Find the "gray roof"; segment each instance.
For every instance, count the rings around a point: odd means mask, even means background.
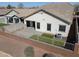
[[[25,17],[33,13],[39,9],[13,9],[19,12],[20,13],[16,15],[19,17]]]
[[[34,13],[41,9],[45,10],[52,14],[57,16],[64,20],[70,22],[68,23],[72,23],[73,18],[73,14],[74,8],[71,4],[67,2],[59,3],[55,2],[57,3],[50,3],[46,5],[42,6],[37,9],[25,9],[21,11],[17,11],[20,12],[22,12],[17,16],[25,16],[25,17],[29,16]]]
[[[19,12],[13,9],[0,9],[0,16],[8,15],[7,14],[12,11],[18,12],[16,13],[19,14]]]
[[[71,4],[67,2],[62,2],[64,3],[60,2],[62,3],[56,2],[57,3],[53,3],[39,7],[42,9],[44,9],[49,12],[67,21],[71,23],[72,23],[73,18],[73,14],[74,8]]]
[[[54,3],[51,3],[40,7],[36,9],[37,8],[33,9],[28,9],[30,8],[24,9],[12,9],[14,10],[18,12],[20,14],[17,14],[17,16],[22,17],[27,17],[27,16],[32,14],[41,9],[48,11],[48,12],[61,18],[64,20],[69,22],[72,23],[73,17],[73,15],[74,7],[70,4],[66,2],[62,3],[56,3],[58,2]],[[8,13],[11,9],[0,9],[0,15],[2,15]]]
[[[0,9],[0,16],[7,14],[11,9]]]

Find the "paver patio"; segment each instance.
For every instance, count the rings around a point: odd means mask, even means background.
[[[33,40],[27,39],[17,36],[10,34],[2,32],[0,32],[0,51],[2,51],[6,53],[11,54],[11,56],[12,56],[16,57],[14,56],[19,57],[24,57],[25,56],[24,51],[26,47],[31,46],[34,48],[35,54],[36,57],[40,57],[41,56],[42,57],[44,53],[48,53],[53,55],[56,56],[79,56],[79,55],[76,54],[72,51],[62,48],[54,46],[51,46],[47,44],[40,42],[35,41]]]
[[[0,33],[0,50],[13,56],[14,57],[25,57],[24,51],[26,47],[30,46],[34,47],[35,55],[37,57],[42,57],[44,53],[49,53],[49,51],[44,50],[46,49],[39,48],[33,45],[33,42],[29,40],[28,39],[24,40],[22,38],[5,33],[1,32]],[[20,39],[19,40],[19,38],[20,38]]]
[[[25,57],[25,55],[24,55],[24,51],[26,47],[31,46],[29,44],[27,44],[20,41],[18,41],[14,39],[12,39],[4,36],[0,36],[0,50],[12,55],[12,56],[14,56],[14,57]],[[39,54],[39,56],[41,56],[43,51],[37,48],[35,48],[36,52],[35,53],[38,52],[36,55],[38,55]],[[39,53],[39,50],[40,50],[41,54]],[[42,52],[41,51],[42,51]]]

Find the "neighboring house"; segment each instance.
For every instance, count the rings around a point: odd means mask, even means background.
[[[20,21],[19,17],[18,17],[15,15],[19,13],[18,12],[14,10],[10,9],[0,9],[0,22],[3,23],[8,24],[19,23]]]
[[[31,13],[31,14],[26,16],[24,22],[25,23],[27,27],[32,27],[37,31],[45,33],[50,33],[54,35],[58,35],[57,34],[62,36],[63,37],[67,37],[70,29],[71,23],[72,25],[73,17],[73,13],[74,9],[73,6],[67,3],[57,3],[59,4],[55,3],[57,4],[51,4],[50,6],[50,4],[46,6],[51,7],[49,8],[46,7],[45,9],[45,6],[39,8],[39,10],[38,10],[33,13]]]
[[[35,11],[37,10],[35,9],[0,9],[0,22],[2,23],[9,24],[13,24],[17,23],[24,22],[24,16],[25,18],[27,14],[28,15],[34,12]],[[32,11],[32,12],[31,13],[31,11]]]

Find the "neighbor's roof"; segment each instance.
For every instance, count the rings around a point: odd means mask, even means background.
[[[29,9],[13,9],[19,12],[20,13],[16,15],[19,17],[25,17],[33,13],[39,9],[31,9],[27,8]]]
[[[0,9],[0,16],[2,16],[8,13],[11,9]]]
[[[15,16],[24,17],[25,17],[30,14],[33,13],[39,9],[32,9],[26,8],[28,9],[22,8],[24,9],[20,9],[16,8],[18,9],[0,9],[0,16],[2,16],[6,15],[10,12],[12,11],[12,10],[17,12],[17,15]]]
[[[18,15],[18,11],[16,11],[12,9],[0,9],[0,16],[2,16],[6,15],[10,12],[13,11],[17,12]]]

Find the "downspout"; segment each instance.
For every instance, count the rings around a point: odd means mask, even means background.
[[[76,23],[75,28],[76,26],[75,30],[76,28],[76,43],[78,43],[79,37],[79,35],[78,30],[79,32],[78,27],[78,20],[76,16]]]

